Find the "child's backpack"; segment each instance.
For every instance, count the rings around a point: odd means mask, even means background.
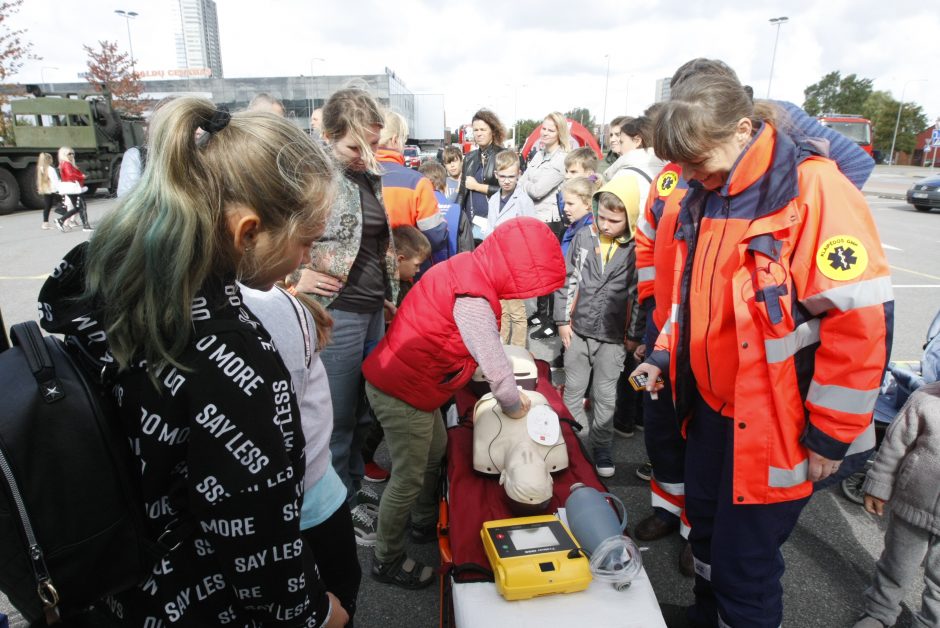
[[[30,623],[44,616],[50,624],[58,618],[78,614],[106,595],[130,588],[145,579],[157,560],[165,555],[185,525],[164,534],[157,543],[144,536],[144,509],[137,490],[130,448],[117,423],[115,402],[70,354],[65,343],[55,337],[43,337],[35,321],[11,326],[12,347],[0,353],[0,560],[0,589]]]

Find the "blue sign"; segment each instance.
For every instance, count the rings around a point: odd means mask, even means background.
[[[931,146],[935,148],[940,147],[940,129],[935,128],[932,133],[931,142]]]

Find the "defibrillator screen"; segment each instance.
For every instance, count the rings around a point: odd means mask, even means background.
[[[559,545],[559,541],[548,526],[518,528],[509,530],[509,537],[516,550],[522,551],[545,547],[550,547]]]

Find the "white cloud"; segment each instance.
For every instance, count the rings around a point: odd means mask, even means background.
[[[627,3],[602,0],[523,2],[411,0],[315,1],[283,0],[264,3],[241,0],[217,0],[224,68],[226,77],[324,74],[381,73],[386,66],[392,68],[414,92],[444,93],[448,124],[455,128],[481,106],[493,108],[508,125],[514,116],[539,118],[549,111],[585,106],[599,119],[603,111],[607,53],[611,54],[606,118],[625,113],[637,114],[652,102],[656,79],[670,75],[679,64],[697,55],[724,59],[762,98],[766,93],[776,28],[767,23],[769,18],[787,14],[789,22],[781,26],[771,96],[802,103],[804,88],[832,70],[873,79],[876,88],[890,90],[897,99],[907,82],[905,98],[923,106],[932,122],[940,113],[940,77],[934,78],[936,63],[933,41],[940,30],[940,14],[927,3],[912,1],[843,0],[740,3],[723,0],[702,3],[674,0],[648,0]],[[140,69],[169,69],[175,65],[173,0],[94,0],[55,4],[30,0],[10,24],[25,29],[42,60],[28,63],[15,79],[24,82],[73,80],[85,67],[82,46],[106,38],[127,45],[126,24],[113,10],[137,11],[141,16],[131,22],[134,50]]]

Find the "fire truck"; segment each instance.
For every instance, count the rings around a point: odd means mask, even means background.
[[[859,115],[832,113],[827,113],[817,117],[820,124],[836,131],[854,141],[871,156],[873,152],[873,134],[871,121]]]

